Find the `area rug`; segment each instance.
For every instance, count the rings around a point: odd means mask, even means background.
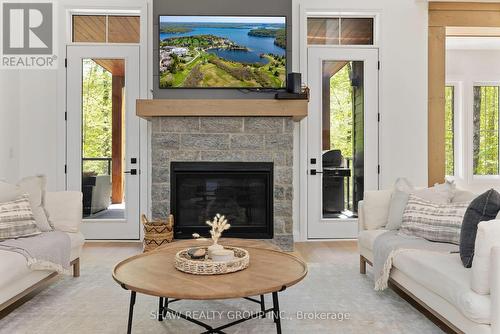
[[[370,271],[367,276],[359,274],[357,254],[334,257],[335,263],[327,264],[313,263],[309,265],[309,273],[305,280],[281,293],[280,302],[284,317],[282,323],[283,333],[382,333],[443,333],[440,329],[408,304],[390,289],[380,292],[373,291],[373,277]],[[0,334],[69,333],[126,333],[129,298],[129,293],[114,282],[111,276],[112,262],[108,259],[89,265],[82,264],[82,273],[80,278],[63,277],[33,298],[0,320]],[[171,318],[159,323],[156,318],[158,299],[138,294],[135,308],[133,333],[201,333],[203,328],[180,319]],[[259,309],[257,304],[242,299],[236,300],[205,302],[193,301],[180,301],[171,305],[175,309],[188,312],[214,325],[226,323],[246,311]],[[228,333],[275,333],[275,325],[271,319],[255,319],[225,330]],[[271,299],[267,296],[266,303],[271,308]]]

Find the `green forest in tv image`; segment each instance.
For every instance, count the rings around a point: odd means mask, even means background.
[[[164,22],[160,20],[160,41],[159,48],[160,88],[194,88],[198,87],[213,88],[281,88],[285,87],[286,69],[286,32],[284,23],[268,22],[252,23],[248,22]]]

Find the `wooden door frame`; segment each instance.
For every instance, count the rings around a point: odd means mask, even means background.
[[[428,32],[428,182],[429,186],[443,182],[445,177],[445,88],[446,78],[445,61],[446,51],[445,47],[446,33],[446,27],[500,27],[500,3],[479,3],[463,2],[459,3],[443,2],[430,2],[429,7]]]

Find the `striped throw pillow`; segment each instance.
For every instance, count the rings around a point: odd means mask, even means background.
[[[36,235],[41,233],[40,229],[37,227],[31,208],[28,196],[25,195],[17,199],[8,202],[0,203],[0,240],[31,236]]]
[[[431,241],[458,244],[460,243],[460,236],[462,221],[470,202],[451,203],[441,204],[431,202],[410,194],[409,199],[403,214],[402,225],[400,229],[400,233],[406,235],[420,237]]]

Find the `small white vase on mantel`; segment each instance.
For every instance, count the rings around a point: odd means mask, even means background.
[[[224,249],[224,247],[218,244],[218,241],[224,231],[230,229],[231,225],[227,223],[227,220],[224,215],[216,214],[212,221],[206,221],[206,224],[210,226],[211,228],[210,232],[213,243],[212,245],[208,247],[208,257],[212,259],[212,252]]]

